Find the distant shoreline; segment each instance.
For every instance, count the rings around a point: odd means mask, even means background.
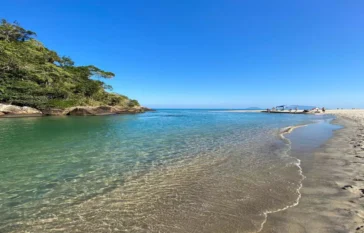
[[[55,116],[101,116],[123,114],[132,114],[143,113],[149,111],[155,111],[146,107],[138,106],[131,107],[109,106],[76,106],[68,108],[63,109],[55,108],[42,109],[42,110],[25,106],[19,106],[8,104],[0,104],[0,118],[17,118],[32,117]]]
[[[244,112],[260,112],[264,110],[210,110],[210,112],[233,112],[231,113],[237,112],[235,113]]]

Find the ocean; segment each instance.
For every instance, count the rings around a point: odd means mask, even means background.
[[[325,122],[333,118],[329,115],[273,114],[250,112],[231,112],[215,110],[161,110],[134,115],[124,115],[77,117],[0,118],[0,232],[189,232],[260,232],[269,213],[279,211],[297,204],[300,197],[299,191],[304,175],[300,166],[300,160],[291,154],[291,141],[281,133],[283,128]],[[320,127],[326,132],[332,129]],[[295,142],[299,143],[296,135]]]

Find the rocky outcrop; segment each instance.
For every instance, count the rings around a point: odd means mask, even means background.
[[[128,108],[124,108],[116,106],[99,106],[95,107],[91,106],[80,106],[63,109],[44,109],[40,111],[36,109],[28,107],[21,107],[13,105],[0,104],[0,117],[9,116],[60,116],[64,115],[77,116],[99,116],[103,115],[124,114],[131,114],[142,113],[148,111],[152,111],[152,109],[140,106],[136,107]]]
[[[81,116],[96,115],[96,116],[101,115],[123,114],[129,114],[142,113],[147,111],[151,111],[150,109],[143,107],[124,108],[120,107],[112,106],[107,106],[91,107],[79,106],[77,107],[69,108],[64,111],[63,115]]]
[[[78,116],[97,115],[96,114],[93,110],[92,108],[84,107],[75,107],[68,111],[65,115]]]
[[[143,112],[153,111],[157,111],[156,110],[149,108],[141,106],[142,107],[140,107]]]
[[[63,109],[43,109],[42,111],[43,115],[48,116],[59,116],[64,115],[64,111],[66,110]]]
[[[0,116],[22,116],[22,115],[26,116],[35,115],[42,115],[42,112],[34,108],[28,107],[26,106],[22,107],[13,105],[5,104],[0,104]]]

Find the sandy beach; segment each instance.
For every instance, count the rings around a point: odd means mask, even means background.
[[[332,123],[343,126],[343,128],[334,132],[334,136],[318,149],[314,152],[312,165],[311,169],[303,168],[306,177],[303,183],[303,187],[300,191],[302,195],[298,205],[285,211],[269,214],[268,219],[261,232],[293,232],[297,233],[310,232],[330,233],[335,232],[364,232],[364,166],[364,110],[328,110],[326,114],[333,114],[338,117]]]

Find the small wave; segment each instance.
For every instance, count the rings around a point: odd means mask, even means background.
[[[305,178],[307,178],[303,175],[303,171],[301,165],[301,160],[297,158],[290,156],[291,157],[296,159],[296,162],[293,164],[299,168],[299,174],[301,178],[299,186],[296,191],[298,195],[296,201],[292,204],[279,209],[269,211],[265,211],[263,214],[265,218],[257,232],[261,232],[264,228],[264,224],[267,222],[268,214],[275,213],[286,210],[287,209],[298,205],[302,195],[300,191],[303,186],[302,183]],[[289,126],[284,128],[280,130],[280,138],[290,146],[286,152],[287,156],[289,151],[291,150],[291,141],[283,135],[293,132],[296,129],[301,127],[305,127],[308,125],[298,125],[296,126]]]

